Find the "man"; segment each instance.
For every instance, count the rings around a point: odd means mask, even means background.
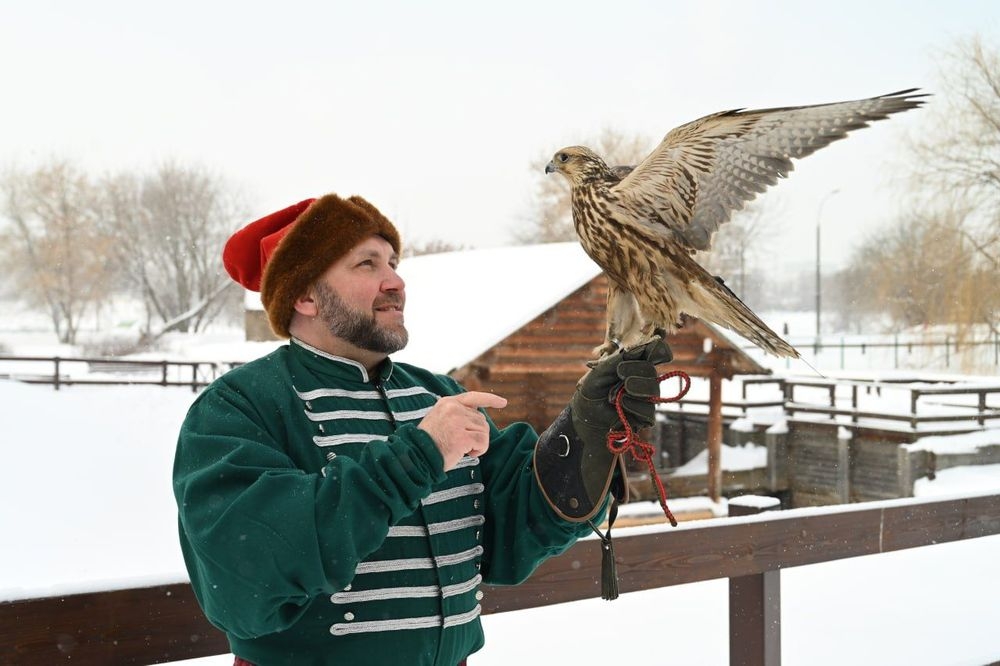
[[[201,394],[191,408],[180,432],[174,471],[181,544],[196,596],[209,620],[227,634],[238,664],[391,664],[456,666],[485,643],[479,619],[482,582],[512,584],[523,581],[543,559],[568,549],[604,507],[619,459],[608,451],[605,439],[619,417],[607,396],[624,385],[626,414],[635,427],[652,424],[653,408],[647,397],[657,393],[655,363],[670,360],[662,341],[616,356],[591,370],[561,418],[540,438],[523,422],[498,430],[482,409],[504,407],[506,400],[490,393],[466,392],[450,378],[388,359],[406,344],[404,283],[396,271],[401,245],[396,228],[366,200],[329,195],[300,203],[249,224],[228,240],[223,259],[229,274],[244,287],[259,291],[272,328],[291,343],[218,379]]]

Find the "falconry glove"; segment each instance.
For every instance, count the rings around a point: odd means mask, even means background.
[[[603,507],[604,501],[615,482],[614,494],[620,503],[627,499],[624,462],[620,453],[612,453],[607,445],[609,432],[623,429],[615,404],[618,393],[623,387],[621,409],[633,430],[653,425],[655,417],[655,406],[651,399],[659,396],[659,385],[656,365],[672,361],[672,352],[660,337],[643,345],[617,353],[602,360],[581,380],[570,403],[538,440],[534,454],[534,467],[536,478],[545,498],[560,517],[573,522],[588,522]],[[617,467],[622,473],[616,477],[614,473]]]

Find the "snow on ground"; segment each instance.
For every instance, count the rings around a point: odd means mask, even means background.
[[[739,446],[721,445],[720,457],[722,469],[729,471],[742,471],[767,467],[767,448],[749,443]],[[708,473],[708,450],[703,450],[686,463],[676,468],[673,473],[678,476],[686,476],[703,475]]]
[[[170,485],[174,445],[181,421],[194,396],[190,389],[155,387],[68,387],[55,392],[52,388],[0,380],[0,402],[6,417],[0,420],[0,436],[5,464],[0,467],[0,522],[14,547],[0,549],[0,600],[126,587],[153,582],[187,580],[176,535],[176,510]]]
[[[939,454],[951,454],[974,453],[981,448],[989,446],[1000,446],[1000,428],[990,428],[984,430],[957,435],[945,436],[932,436],[922,437],[911,444],[904,444],[904,448],[910,451],[926,450]]]
[[[974,493],[984,491],[1000,491],[1000,464],[956,467],[938,471],[933,480],[926,477],[916,480],[914,484],[914,495],[918,497],[927,497],[951,495],[959,489],[964,493]]]

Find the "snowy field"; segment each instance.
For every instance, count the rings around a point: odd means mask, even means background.
[[[69,387],[61,390],[0,380],[0,435],[6,464],[0,470],[0,522],[10,539],[0,553],[0,601],[183,581],[186,577],[178,546],[170,476],[176,431],[194,395],[190,389],[150,387]],[[1000,536],[791,569],[782,572],[782,642],[784,664],[917,664],[976,665],[999,660],[1000,582],[995,563],[1000,560]],[[711,581],[622,596],[614,603],[593,600],[484,617],[488,646],[469,661],[474,666],[495,666],[512,663],[595,663],[628,660],[657,664],[726,664],[728,659],[727,581]],[[255,358],[275,345],[267,343],[246,344],[231,330],[195,339],[179,337],[169,340],[160,357],[231,361]],[[918,480],[916,490],[921,497],[1000,491],[1000,466],[943,470],[934,481]],[[41,332],[0,332],[0,342],[10,354],[71,354]],[[738,446],[724,453],[724,466],[752,464],[760,452]],[[230,655],[184,662],[204,666],[231,664]]]

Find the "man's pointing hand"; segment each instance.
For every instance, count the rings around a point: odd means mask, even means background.
[[[480,408],[504,408],[508,400],[495,394],[484,392],[471,391],[466,393],[441,398],[424,417],[418,427],[430,435],[444,458],[444,472],[454,468],[463,456],[468,455],[477,457],[484,454],[489,448],[489,425]]]

